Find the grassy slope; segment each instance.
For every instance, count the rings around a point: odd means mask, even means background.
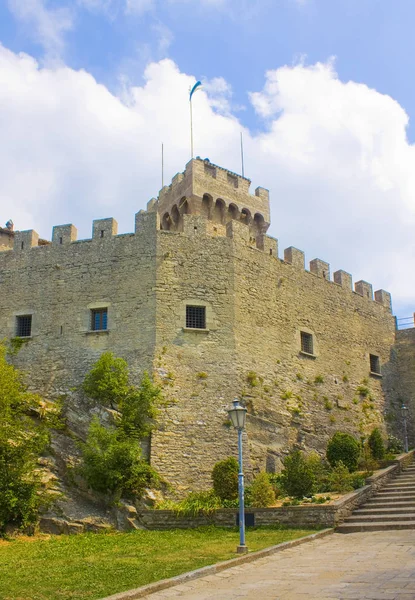
[[[9,542],[0,542],[0,600],[93,600],[118,592],[140,586],[223,560],[234,557],[239,534],[234,530],[207,527],[196,530],[138,531],[129,533],[97,534],[30,539],[20,539]],[[263,528],[247,531],[247,544],[252,551],[307,535],[313,531],[288,529]]]

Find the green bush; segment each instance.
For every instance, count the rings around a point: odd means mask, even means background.
[[[265,472],[260,472],[255,478],[250,488],[250,505],[254,507],[264,508],[274,504],[276,499],[274,490],[269,478],[268,474]]]
[[[340,432],[336,432],[328,442],[326,454],[327,454],[327,459],[331,466],[334,467],[341,461],[351,472],[357,469],[360,453],[360,446],[358,441],[354,437],[347,433]]]
[[[307,456],[306,461],[310,469],[314,476],[314,493],[322,493],[330,491],[330,487],[328,481],[328,477],[330,472],[330,468],[327,462],[320,457],[316,452],[312,452]]]
[[[6,358],[9,353],[4,344],[0,344],[0,535],[3,535],[8,525],[23,528],[36,522],[40,505],[44,502],[45,496],[37,470],[38,466],[38,459],[49,443],[49,431],[48,414],[40,418],[41,411],[47,412],[46,404],[37,396],[28,392],[23,382],[21,373],[7,362]]]
[[[331,471],[329,475],[329,479],[330,491],[336,491],[340,493],[345,493],[353,490],[352,477],[347,466],[341,461],[338,461]]]
[[[281,482],[287,494],[292,497],[300,499],[304,497],[312,496],[315,482],[315,477],[308,463],[303,454],[299,450],[295,450],[288,455],[283,461],[284,467],[281,474]]]
[[[90,425],[86,442],[80,444],[82,456],[82,463],[77,470],[93,490],[103,493],[111,493],[117,498],[124,496],[140,496],[145,488],[152,485],[157,485],[159,481],[156,473],[143,459],[139,443],[124,436],[116,428],[108,429],[101,425],[97,417],[93,417]]]
[[[128,384],[128,366],[125,360],[114,357],[113,353],[109,352],[104,352],[86,376],[83,383],[82,388],[86,395],[104,405],[114,407],[127,395],[129,387]]]
[[[371,433],[368,439],[368,444],[371,450],[372,455],[375,460],[382,460],[385,455],[385,447],[380,430],[376,427]]]
[[[364,475],[359,473],[352,473],[350,476],[350,482],[354,490],[364,486],[366,483],[366,479]]]
[[[238,476],[239,468],[237,460],[234,457],[230,457],[215,464],[212,473],[213,488],[216,495],[222,500],[235,500],[238,496]]]
[[[394,436],[390,435],[388,438],[387,447],[387,452],[390,453],[395,454],[399,454],[404,452],[404,446],[401,440]]]
[[[128,437],[139,439],[148,436],[154,427],[157,414],[156,404],[161,400],[161,392],[160,388],[154,385],[147,372],[144,372],[138,388],[130,386],[125,396],[121,398],[119,403],[120,417],[117,424]]]

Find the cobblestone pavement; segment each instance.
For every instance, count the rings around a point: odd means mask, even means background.
[[[415,530],[403,530],[366,533],[334,534],[231,569],[146,596],[150,600],[162,600],[178,598],[184,600],[230,600],[243,598],[248,600],[362,600],[415,600]]]

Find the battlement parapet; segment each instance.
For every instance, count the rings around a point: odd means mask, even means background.
[[[164,186],[159,192],[157,208],[161,219],[161,229],[171,231],[183,231],[183,214],[204,215],[210,220],[221,225],[225,225],[232,220],[240,221],[249,225],[253,237],[261,233],[265,233],[270,224],[269,191],[262,187],[257,187],[254,195],[249,194],[250,180],[233,172],[212,163],[207,159],[196,158],[188,162],[184,172],[176,174],[169,186]]]
[[[373,301],[373,289],[371,284],[365,281],[361,280],[357,282],[356,282],[354,288],[355,286],[355,292],[360,295],[368,298]]]
[[[329,281],[330,281],[330,265],[326,262],[319,259],[313,259],[309,264],[310,272]]]

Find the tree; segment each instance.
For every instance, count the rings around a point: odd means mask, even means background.
[[[300,499],[304,497],[308,497],[313,494],[315,482],[315,477],[311,467],[301,451],[297,450],[293,450],[284,460],[283,463],[284,467],[281,474],[281,482],[288,495]]]
[[[129,376],[127,363],[124,359],[114,357],[113,352],[104,352],[86,376],[83,383],[82,388],[86,395],[104,405],[113,408],[126,396],[129,390],[128,380]]]
[[[238,476],[239,468],[237,460],[233,456],[216,463],[213,468],[212,473],[213,488],[216,495],[222,500],[235,500],[238,496]]]
[[[385,447],[383,439],[380,430],[376,427],[371,433],[368,439],[368,444],[370,448],[372,455],[375,460],[382,460],[385,456]]]
[[[328,442],[326,454],[328,461],[332,467],[335,467],[340,461],[352,472],[357,469],[361,449],[358,441],[351,434],[340,432],[336,432]]]
[[[121,399],[119,405],[120,413],[120,418],[117,424],[124,432],[127,436],[141,439],[149,435],[154,427],[154,420],[157,414],[157,404],[161,399],[161,392],[160,388],[154,385],[148,373],[144,371],[139,387],[130,387],[125,397]]]
[[[106,428],[100,424],[98,417],[94,416],[90,425],[86,442],[80,444],[82,455],[82,462],[79,468],[80,475],[84,477],[90,487],[98,492],[111,493],[118,497],[125,496],[140,496],[145,487],[157,482],[158,478],[156,473],[143,459],[140,445],[136,442],[132,441],[117,428]]]
[[[22,374],[14,367],[7,363],[7,349],[4,343],[0,345],[0,533],[4,533],[7,525],[24,527],[36,521],[39,507],[42,502],[41,485],[39,477],[36,472],[38,458],[49,442],[49,428],[47,419],[41,420],[37,418],[43,408],[44,404],[39,396],[28,392],[23,382]]]

